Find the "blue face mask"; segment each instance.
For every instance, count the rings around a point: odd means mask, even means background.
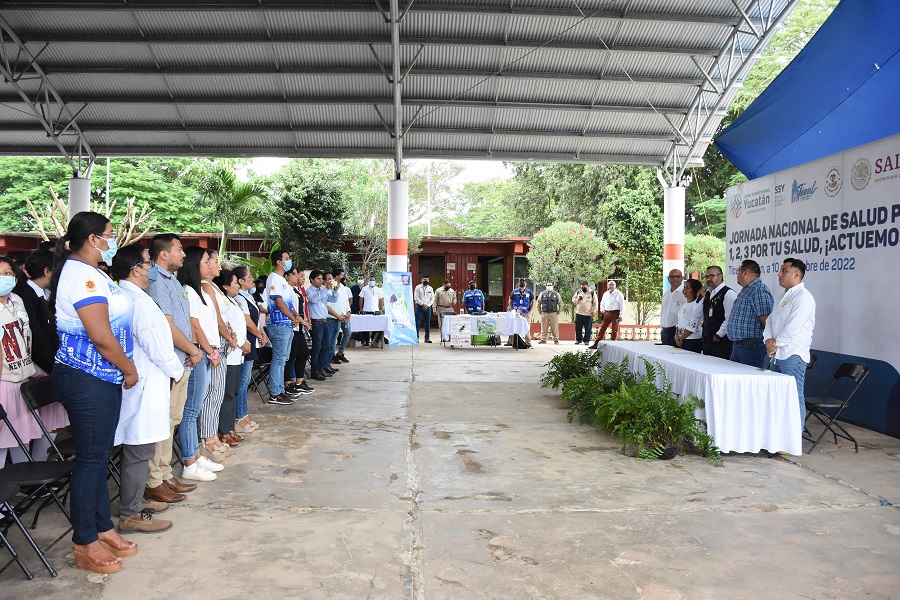
[[[114,256],[116,255],[118,248],[116,239],[114,237],[109,239],[103,238],[107,242],[108,246],[108,250],[101,251],[101,256],[102,260],[108,264],[111,264]]]
[[[287,260],[286,262],[285,260],[284,267],[285,271],[290,271],[293,265],[291,260]]]
[[[8,294],[12,291],[16,284],[16,278],[13,276],[0,276],[0,296],[4,296]]]
[[[375,281],[369,281],[368,284],[371,287],[375,287],[376,283]]]

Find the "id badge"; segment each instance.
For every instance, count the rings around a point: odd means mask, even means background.
[[[709,316],[711,319],[713,316],[713,309],[711,308],[710,308],[708,317]]]

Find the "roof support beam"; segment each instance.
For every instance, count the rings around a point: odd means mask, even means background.
[[[274,35],[270,37],[264,34],[184,35],[155,35],[136,36],[133,32],[105,33],[101,36],[74,34],[67,31],[39,32],[22,33],[20,37],[26,43],[84,44],[94,45],[103,44],[197,45],[276,44],[301,45],[317,44],[324,45],[386,45],[385,37],[376,35]],[[537,40],[513,40],[432,36],[424,37],[404,36],[400,43],[404,46],[491,48],[513,48],[532,49],[537,47],[585,52],[650,53],[714,56],[718,53],[717,48],[693,46],[611,45],[607,48],[591,42],[576,42]]]
[[[303,1],[266,4],[256,0],[235,0],[224,6],[219,2],[192,2],[188,7],[182,2],[174,0],[167,2],[132,0],[126,3],[121,0],[59,0],[30,2],[18,1],[3,2],[5,10],[69,10],[82,12],[93,10],[114,10],[136,12],[167,12],[171,11],[216,12],[257,11],[274,13],[285,12],[308,12],[370,13],[375,11],[372,3],[362,1],[332,2],[317,2]],[[419,2],[410,12],[415,13],[472,14],[503,15],[546,18],[582,18],[581,11],[573,7],[543,7],[486,5],[425,3]],[[659,12],[600,10],[592,12],[592,18],[610,20],[674,22],[719,25],[732,27],[739,21],[734,16],[710,14],[705,15]],[[408,10],[414,2],[408,2]]]
[[[8,84],[16,90],[18,97],[14,102],[24,104],[23,111],[35,117],[44,131],[68,162],[75,178],[88,177],[96,158],[91,147],[84,138],[76,120],[77,116],[85,107],[74,110],[63,100],[37,62],[36,57],[24,44],[3,18],[0,16],[0,73]],[[33,81],[38,81],[36,90]],[[27,86],[21,84],[28,81]]]

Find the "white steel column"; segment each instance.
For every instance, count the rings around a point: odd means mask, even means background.
[[[79,212],[90,211],[90,178],[73,177],[69,180],[68,195],[68,219],[71,220],[73,216]]]
[[[407,181],[397,179],[388,183],[389,204],[388,208],[387,255],[386,267],[388,272],[406,272],[408,268],[408,190],[409,186]]]
[[[664,244],[663,267],[663,292],[667,291],[671,288],[666,277],[671,270],[675,269],[684,272],[685,208],[685,188],[681,186],[664,186]]]
[[[387,254],[386,267],[388,272],[406,272],[408,268],[408,182],[401,180],[402,166],[402,107],[400,67],[400,37],[399,33],[400,17],[398,0],[390,0],[390,11],[392,51],[392,76],[394,107],[393,139],[395,146],[394,180],[388,182],[388,211]]]

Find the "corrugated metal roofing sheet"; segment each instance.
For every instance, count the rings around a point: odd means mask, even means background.
[[[379,65],[391,76],[390,28],[376,8],[359,3],[307,5],[269,0],[263,5],[185,1],[146,8],[147,2],[106,10],[90,0],[49,1],[3,11],[3,19],[45,67],[51,83],[84,127],[86,140],[97,154],[135,153],[265,155],[391,156],[393,143],[377,111],[391,127],[394,123],[393,89]],[[420,0],[415,0],[401,24],[399,57],[403,75],[401,120],[408,129],[403,150],[410,156],[531,158],[662,163],[677,137],[670,124],[650,107],[671,110],[673,122],[681,124],[705,82],[698,64],[716,78],[715,57],[741,20],[732,0],[578,0]],[[0,83],[0,153],[53,154],[58,150],[18,95],[20,89],[36,99],[41,81],[30,73],[14,84]],[[794,0],[738,0],[755,21],[773,5],[777,12]],[[719,124],[721,112],[704,121],[701,133],[709,137]],[[746,51],[757,41],[743,34],[738,45]],[[0,47],[7,58],[16,56],[13,43]],[[734,96],[734,86],[721,95],[725,103]],[[693,159],[703,155],[704,140],[700,141]],[[60,106],[45,106],[50,115]]]

